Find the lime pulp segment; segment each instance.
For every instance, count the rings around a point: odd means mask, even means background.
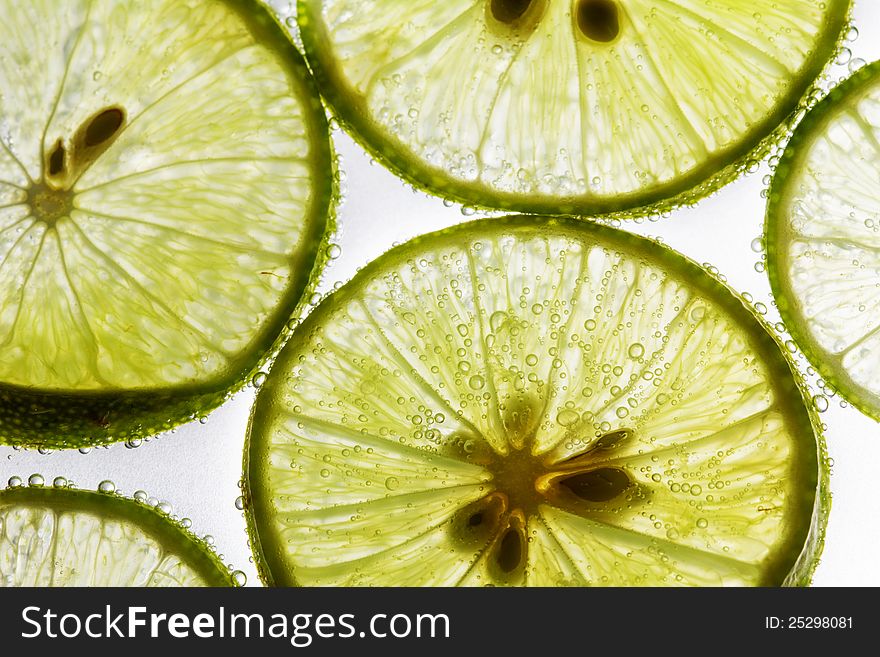
[[[0,214],[0,440],[29,442],[54,441],[73,446],[159,430],[218,404],[226,390],[246,378],[274,342],[309,284],[327,224],[332,191],[332,169],[326,118],[305,64],[284,31],[264,7],[250,0],[151,0],[147,1],[69,0],[60,12],[57,1],[0,2]]]
[[[780,162],[772,182],[766,221],[766,239],[768,270],[779,310],[800,347],[828,383],[869,416],[880,419],[880,222],[880,63],[874,63],[856,72],[812,110],[797,129]]]
[[[177,523],[144,504],[113,494],[58,488],[18,487],[0,491],[0,587],[144,586],[233,586],[233,576],[206,544],[193,536]]]
[[[475,222],[416,239],[380,257],[327,299],[294,331],[257,396],[246,447],[246,501],[254,548],[264,579],[275,585],[774,585],[807,583],[819,552],[827,509],[820,439],[790,364],[779,345],[738,297],[704,270],[663,246],[613,229],[572,220],[521,217]]]
[[[759,4],[728,0],[298,0],[298,18],[307,55],[324,95],[339,118],[376,156],[413,183],[435,193],[470,205],[555,214],[645,213],[696,200],[730,180],[759,157],[780,132],[773,133],[793,115],[836,50],[850,12],[850,0],[784,0]]]

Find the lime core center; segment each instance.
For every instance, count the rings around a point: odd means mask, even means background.
[[[50,227],[54,226],[61,218],[68,216],[73,206],[73,195],[70,191],[53,189],[42,183],[35,183],[28,191],[27,201],[33,215],[37,220],[42,221]]]
[[[453,541],[465,550],[486,546],[480,553],[488,556],[487,570],[494,583],[513,583],[523,577],[528,560],[528,518],[538,514],[540,505],[549,505],[577,515],[588,516],[602,513],[615,505],[634,484],[624,469],[603,464],[615,450],[632,437],[632,431],[624,429],[605,434],[592,442],[582,451],[558,462],[549,461],[546,456],[533,454],[528,444],[518,449],[512,448],[505,454],[492,453],[477,459],[492,476],[484,497],[460,510],[452,519],[450,530]]]

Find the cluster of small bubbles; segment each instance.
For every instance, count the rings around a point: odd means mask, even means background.
[[[236,509],[239,510],[243,510],[244,508],[244,501],[243,496],[238,496],[235,500],[234,504]]]
[[[253,387],[258,389],[264,385],[267,379],[267,374],[261,371],[257,373],[253,376],[251,380],[251,384]]]
[[[28,485],[34,487],[41,487],[44,485],[45,481],[43,476],[35,473],[30,476],[28,480]]]
[[[98,491],[107,494],[111,494],[116,492],[116,487],[115,483],[109,480],[105,480],[100,482],[98,486]]]

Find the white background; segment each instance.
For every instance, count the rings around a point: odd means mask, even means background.
[[[250,555],[242,512],[236,508],[247,419],[255,391],[248,387],[211,415],[205,424],[192,423],[148,441],[133,449],[120,444],[82,454],[76,451],[45,454],[0,446],[0,486],[13,474],[25,478],[39,472],[48,481],[61,474],[83,488],[93,488],[107,478],[128,495],[140,489],[173,506],[175,514],[192,518],[194,532],[214,537],[216,547],[225,560],[246,573],[250,585],[259,584]],[[876,546],[880,544],[880,488],[877,475],[880,458],[880,426],[834,397],[822,418],[827,425],[827,443],[833,461],[832,482],[833,505],[824,554],[814,580],[814,585],[880,586],[880,566]],[[468,219],[458,206],[447,207],[439,200],[411,190],[376,164],[341,131],[332,133],[345,175],[341,228],[336,240],[343,254],[328,266],[321,290],[331,289],[336,282],[345,281],[359,268],[397,242]],[[761,235],[764,205],[761,195],[769,169],[764,166],[694,207],[682,209],[657,221],[625,224],[624,228],[657,237],[696,260],[714,264],[736,290],[749,293],[769,308],[768,317],[776,317],[765,274],[755,270],[761,255],[752,249],[753,240]],[[860,35],[850,46],[853,57],[871,61],[880,58],[880,1],[860,0],[854,16]],[[848,74],[846,63],[833,68],[833,80]],[[286,18],[292,11],[287,1],[275,3]]]

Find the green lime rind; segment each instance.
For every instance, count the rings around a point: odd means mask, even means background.
[[[392,249],[363,268],[353,279],[327,297],[300,325],[277,358],[252,410],[243,458],[244,476],[243,494],[249,535],[259,576],[268,586],[297,586],[301,584],[285,552],[287,543],[272,520],[278,512],[273,501],[276,495],[270,488],[268,451],[274,418],[285,409],[281,392],[294,359],[310,345],[310,337],[324,324],[327,313],[359,294],[365,283],[438,245],[461,244],[490,235],[524,235],[587,233],[609,250],[618,247],[673,270],[679,280],[686,280],[702,298],[710,299],[735,320],[749,337],[750,347],[770,373],[780,411],[798,448],[792,451],[789,480],[799,482],[788,501],[787,519],[776,545],[777,552],[762,567],[761,586],[806,586],[810,583],[824,545],[825,530],[831,503],[826,449],[820,421],[803,377],[773,328],[743,298],[720,279],[696,263],[654,241],[598,224],[569,217],[514,216],[496,219],[477,221],[425,235]]]
[[[880,422],[880,398],[872,394],[855,381],[843,367],[834,367],[817,346],[814,340],[804,326],[804,319],[798,309],[797,297],[786,274],[789,267],[789,256],[781,246],[788,243],[792,232],[783,217],[788,197],[812,145],[834,118],[838,109],[880,80],[880,60],[863,67],[833,89],[807,114],[794,132],[775,170],[769,190],[764,229],[767,267],[768,276],[776,304],[790,334],[809,361],[829,385],[868,417]]]
[[[57,512],[95,516],[102,521],[119,521],[135,526],[155,542],[165,553],[174,555],[201,579],[205,586],[218,587],[232,587],[238,585],[233,574],[206,542],[193,534],[181,524],[154,508],[135,499],[126,498],[119,494],[54,487],[32,486],[10,487],[0,491],[0,512],[12,509],[41,508]]]
[[[833,0],[832,16],[788,92],[767,116],[734,144],[718,152],[692,171],[654,189],[598,199],[586,197],[552,197],[501,192],[486,185],[472,185],[454,180],[439,169],[433,168],[394,144],[385,132],[370,120],[370,113],[357,93],[349,88],[337,64],[324,46],[329,40],[319,15],[320,3],[313,0],[297,0],[297,18],[305,54],[325,101],[337,121],[376,160],[411,185],[429,194],[483,210],[499,210],[552,215],[602,216],[624,220],[653,215],[664,215],[680,207],[691,205],[712,194],[749,171],[789,136],[793,127],[821,90],[820,82],[824,73],[843,46],[851,22],[852,0]]]
[[[276,16],[259,0],[224,0],[243,20],[261,44],[268,45],[279,54],[292,82],[297,84],[310,142],[310,165],[313,172],[309,204],[302,220],[308,230],[304,231],[301,248],[289,259],[291,271],[309,272],[308,276],[293,276],[282,301],[266,320],[263,328],[222,374],[211,380],[165,387],[118,390],[70,390],[46,389],[0,382],[0,444],[58,449],[77,448],[108,444],[156,434],[207,414],[244,386],[257,371],[277,353],[287,336],[289,322],[304,311],[328,260],[327,250],[336,228],[335,206],[338,199],[337,174],[327,119],[316,84],[303,57]]]

